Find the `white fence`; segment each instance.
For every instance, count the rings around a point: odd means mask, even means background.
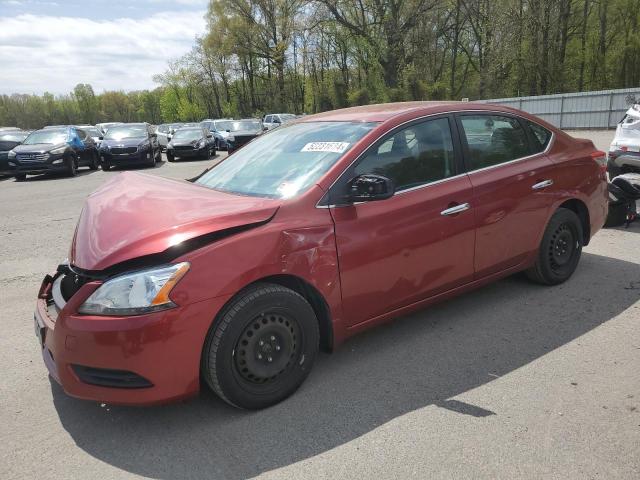
[[[481,100],[482,103],[494,103],[519,109],[535,115],[562,129],[593,129],[614,128],[631,105],[634,97],[640,103],[640,87],[636,88],[585,92],[499,99]]]

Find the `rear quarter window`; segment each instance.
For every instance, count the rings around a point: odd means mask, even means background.
[[[549,130],[533,122],[527,121],[526,123],[532,134],[531,136],[533,141],[532,149],[532,153],[539,153],[545,150],[549,144],[551,140],[552,134]]]

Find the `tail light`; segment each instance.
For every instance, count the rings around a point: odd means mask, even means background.
[[[606,172],[607,166],[607,156],[605,152],[601,151],[598,150],[591,153],[591,156],[594,161],[600,166],[602,173]]]

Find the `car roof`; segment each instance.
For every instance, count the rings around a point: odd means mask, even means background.
[[[489,104],[470,102],[442,101],[415,101],[411,102],[403,102],[367,105],[335,110],[303,117],[297,121],[302,122],[325,121],[349,121],[372,122],[383,122],[395,117],[411,113],[428,115],[453,111],[486,110],[523,113],[513,109],[494,104]]]

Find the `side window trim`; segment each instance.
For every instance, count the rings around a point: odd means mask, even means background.
[[[547,146],[543,151],[536,153],[531,153],[534,149],[531,136],[534,132],[529,132],[530,128],[526,124],[526,120],[517,115],[514,115],[507,112],[477,110],[479,111],[467,111],[457,112],[454,114],[460,142],[463,154],[464,171],[469,174],[492,169],[529,159],[537,156],[546,154],[551,147],[555,136],[554,132],[550,131],[551,136]],[[509,161],[476,169],[471,169],[469,147],[462,123],[462,117],[467,116],[476,116],[478,115],[490,115],[501,116],[515,119],[524,131],[527,139],[527,145],[529,154]]]

